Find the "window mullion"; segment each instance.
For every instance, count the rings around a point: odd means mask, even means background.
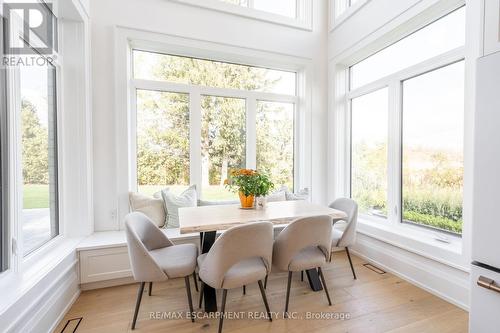
[[[401,179],[402,175],[401,162],[401,126],[402,104],[402,87],[400,81],[392,81],[389,85],[389,122],[388,127],[389,131],[388,136],[388,190],[387,194],[388,200],[388,218],[391,223],[396,224],[401,221]]]
[[[246,101],[246,167],[252,169],[256,169],[256,124],[257,102],[255,98],[247,98]]]
[[[200,90],[195,87],[192,90],[189,94],[190,124],[190,134],[189,138],[190,152],[190,184],[195,184],[199,197],[201,197],[202,180],[201,141],[201,97]]]

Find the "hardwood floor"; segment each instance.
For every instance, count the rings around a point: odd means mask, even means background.
[[[263,319],[225,319],[223,332],[245,333],[256,332],[316,332],[320,333],[341,332],[426,332],[452,333],[467,332],[468,320],[467,312],[389,273],[379,274],[363,266],[364,261],[357,257],[353,258],[358,280],[353,280],[345,252],[337,252],[333,258],[333,263],[324,268],[324,274],[333,300],[333,306],[329,307],[324,292],[311,292],[307,280],[300,282],[300,272],[293,277],[289,311],[302,318],[290,319],[282,319],[282,312],[284,308],[287,273],[272,274],[269,279],[267,293],[271,311],[280,314],[279,318],[273,318],[273,322]],[[83,292],[54,332],[60,333],[69,319],[83,317],[76,333],[93,333],[132,332],[130,328],[137,292],[137,284]],[[166,319],[161,317],[164,312],[184,312],[188,310],[187,298],[183,278],[162,283],[154,283],[152,297],[148,296],[145,289],[135,332],[174,332],[178,333],[199,332],[217,332],[218,318],[200,318],[194,323],[187,319]],[[260,313],[265,311],[257,284],[247,287],[245,296],[240,289],[229,290],[226,309],[235,316],[242,312]],[[307,312],[317,315],[324,313],[328,315],[348,315],[350,319],[306,319]],[[76,322],[72,322],[63,333],[72,332]],[[197,304],[198,294],[192,287],[194,304]],[[149,319],[157,313],[160,318]],[[217,295],[219,304],[221,295]]]

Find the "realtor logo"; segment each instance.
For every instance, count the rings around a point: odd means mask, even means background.
[[[52,12],[52,5],[41,2],[35,3],[3,3],[3,26],[4,54],[9,55],[17,55],[36,54],[45,55],[52,54],[57,51],[57,22],[55,17]]]

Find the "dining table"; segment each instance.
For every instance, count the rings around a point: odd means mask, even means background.
[[[223,205],[215,205],[191,207],[184,207],[179,209],[179,226],[181,234],[194,233],[200,233],[200,247],[201,253],[207,253],[210,249],[216,240],[217,232],[221,232],[235,226],[264,221],[272,222],[276,227],[283,226],[283,227],[299,218],[324,215],[329,215],[334,223],[347,217],[345,212],[321,205],[302,200],[289,200],[291,201],[268,202],[264,208],[246,209],[241,208],[239,204]],[[216,290],[207,285],[203,288],[204,307],[206,312],[217,312]],[[323,289],[316,269],[309,269],[306,273],[310,286],[313,291],[319,291]]]

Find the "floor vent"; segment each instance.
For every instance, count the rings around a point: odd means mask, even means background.
[[[77,330],[80,324],[83,319],[83,317],[79,317],[81,318],[76,318],[68,320],[67,322],[60,333],[75,333]]]
[[[383,270],[369,263],[364,264],[362,265],[369,269],[379,274],[383,274],[387,273]]]

